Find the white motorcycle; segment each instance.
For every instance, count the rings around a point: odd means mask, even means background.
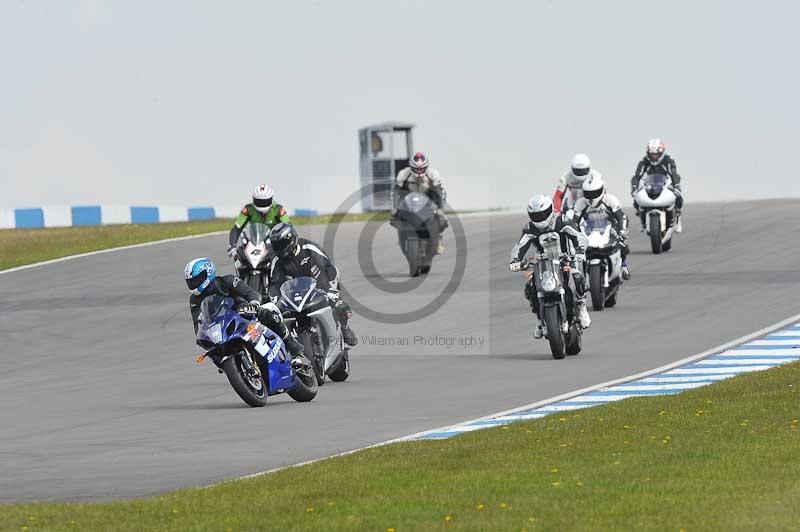
[[[670,178],[661,174],[650,174],[641,179],[634,197],[639,207],[639,212],[643,226],[650,238],[652,251],[655,255],[670,250],[676,221],[676,196],[672,189],[672,182]]]
[[[589,242],[586,252],[586,275],[594,311],[602,311],[604,307],[613,307],[617,304],[618,291],[623,283],[622,274],[622,261],[620,245],[618,236],[606,212],[598,210],[589,212],[581,224]]]

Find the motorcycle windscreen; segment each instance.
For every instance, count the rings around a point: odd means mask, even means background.
[[[257,244],[262,242],[268,240],[270,232],[269,226],[261,223],[251,223],[253,222],[247,224],[245,231],[248,238],[250,242]]]
[[[203,322],[207,324],[210,324],[216,321],[225,314],[226,310],[233,307],[233,300],[217,294],[204,298],[201,304],[201,310],[200,315]]]
[[[233,299],[224,297],[220,295],[215,294],[204,299],[201,304],[200,321],[196,337],[198,341],[201,341],[204,348],[209,348],[213,344],[221,343],[224,339],[222,330],[223,318],[228,310],[233,307]]]
[[[404,197],[401,204],[402,211],[403,210],[417,214],[429,205],[430,200],[426,195],[415,192],[411,192]]]
[[[282,299],[299,311],[306,302],[306,299],[315,288],[317,283],[315,279],[311,277],[298,277],[286,281],[281,285],[280,290]]]
[[[584,221],[584,232],[588,234],[592,232],[605,232],[606,229],[611,223],[606,212],[590,212],[586,217]]]
[[[417,219],[423,222],[433,215],[434,206],[430,198],[424,194],[416,192],[408,192],[402,199],[398,207],[398,213],[401,218]]]
[[[667,176],[660,174],[650,174],[644,177],[643,185],[646,191],[651,198],[655,198],[660,195],[667,183]]]

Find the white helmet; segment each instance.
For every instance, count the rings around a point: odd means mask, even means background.
[[[589,203],[591,207],[599,207],[605,196],[606,191],[605,190],[604,180],[600,174],[593,174],[582,183],[583,196]]]
[[[253,204],[256,210],[262,214],[266,213],[271,209],[273,200],[273,189],[268,185],[264,184],[260,184],[255,189],[253,193]]]
[[[646,154],[647,152],[647,157],[651,165],[655,166],[661,163],[664,157],[665,153],[665,146],[661,139],[656,138],[649,140],[647,147]]]
[[[413,173],[419,176],[423,174],[427,171],[429,164],[428,158],[425,153],[421,152],[417,152],[410,158],[409,165]]]
[[[585,154],[581,153],[576,155],[572,158],[571,165],[571,171],[573,178],[577,181],[581,182],[591,173],[591,163],[589,157]]]
[[[540,194],[536,194],[528,201],[527,211],[531,221],[536,228],[542,230],[550,228],[555,217],[554,213],[552,200],[548,196]]]

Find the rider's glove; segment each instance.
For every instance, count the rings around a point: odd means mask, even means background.
[[[282,321],[282,314],[276,304],[271,301],[268,301],[257,306],[259,321],[269,324],[275,321],[279,322]]]
[[[339,291],[336,289],[330,289],[327,293],[327,298],[331,301],[337,301],[339,298]]]
[[[276,304],[271,301],[269,301],[259,305],[259,309],[271,312],[279,312],[279,310]]]
[[[509,265],[509,270],[512,272],[517,272],[521,271],[522,267],[522,263],[518,260],[513,260]]]
[[[227,250],[227,255],[232,259],[235,257],[236,253],[236,247],[234,246],[229,246],[229,248]]]

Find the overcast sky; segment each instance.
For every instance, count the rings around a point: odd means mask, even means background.
[[[550,191],[574,152],[585,151],[627,203],[627,182],[650,137],[661,136],[678,163],[688,200],[800,195],[798,169],[800,70],[799,3],[783,1],[678,1],[647,3],[636,1],[280,1],[70,1],[0,0],[0,207],[104,203],[218,204],[243,203],[256,183],[269,181],[287,205],[331,210],[358,185],[357,128],[381,120],[415,121],[417,147],[428,151],[457,207],[522,206],[533,192]]]

